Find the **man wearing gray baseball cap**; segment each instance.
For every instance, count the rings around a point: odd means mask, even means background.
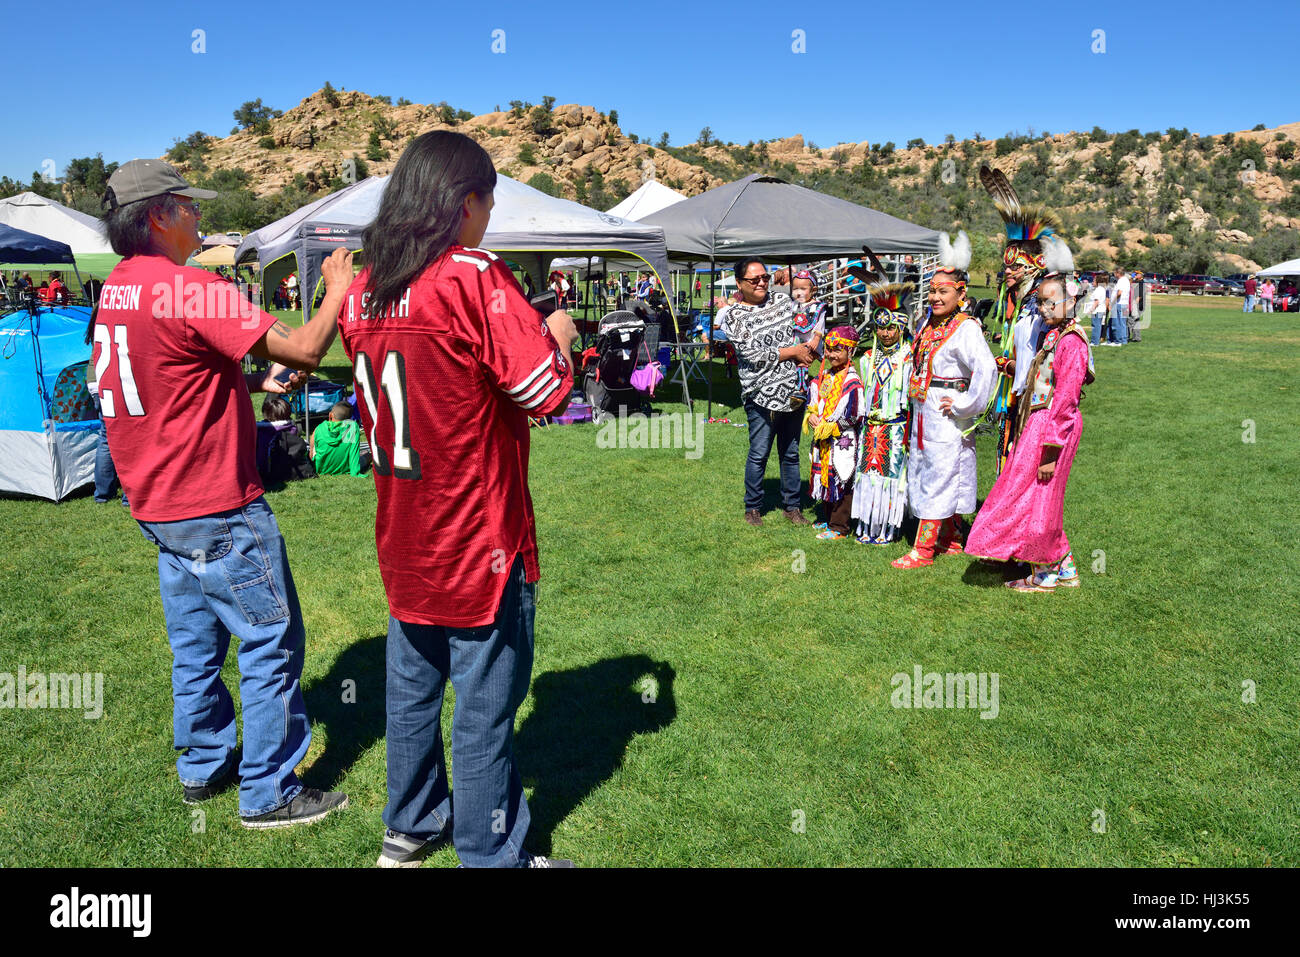
[[[315,370],[336,337],[338,309],[353,275],[351,254],[339,249],[323,264],[327,293],[313,321],[292,329],[244,299],[230,282],[184,263],[199,246],[197,200],[215,198],[214,191],[192,187],[165,161],[134,159],[112,174],[104,199],[108,236],[115,252],[124,257],[103,285],[94,330],[94,362],[106,431],[122,485],[145,538],[157,547],[160,591],[172,653],[174,743],[184,803],[206,801],[238,780],[241,824],[253,828],[284,827],[314,821],[347,804],[347,795],[303,787],[294,770],[307,753],[311,735],[300,684],[306,636],[283,537],[264,495],[255,462],[255,425],[249,391],[284,392],[298,383],[291,369]],[[232,634],[239,637],[238,661],[243,719],[243,753],[238,754],[235,706],[220,675]],[[273,361],[269,372],[243,375],[240,363],[247,353]]]

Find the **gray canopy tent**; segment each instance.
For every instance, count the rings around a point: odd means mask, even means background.
[[[694,263],[708,261],[712,273],[718,261],[733,261],[750,255],[786,265],[860,256],[864,243],[880,256],[915,255],[920,300],[926,280],[937,262],[939,232],[772,176],[753,174],[677,203],[641,219],[642,224],[663,227],[669,258]],[[832,276],[833,287],[839,289],[841,275],[837,265]]]
[[[769,176],[753,174],[673,205],[643,218],[642,225],[662,226],[670,258],[696,262],[737,259],[746,256],[766,257],[781,262],[811,262],[846,256],[858,256],[864,243],[879,255],[938,253],[938,232],[856,204]]]

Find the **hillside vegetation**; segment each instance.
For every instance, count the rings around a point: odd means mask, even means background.
[[[824,149],[798,135],[774,141],[719,143],[705,127],[695,143],[675,148],[665,132],[655,141],[621,131],[617,111],[602,112],[589,105],[517,102],[480,116],[444,103],[425,105],[333,88],[329,83],[285,113],[254,100],[234,111],[236,126],[225,138],[198,131],[177,138],[165,155],[192,181],[220,191],[220,197],[204,204],[204,228],[251,230],[367,175],[387,174],[410,139],[432,129],[456,129],[480,141],[501,172],[550,193],[606,210],[650,177],[691,196],[754,171],[773,175],[937,229],[965,228],[973,236],[976,271],[997,269],[1001,222],[975,175],[982,160],[1005,169],[1024,200],[1045,204],[1060,213],[1081,268],[1121,265],[1158,272],[1238,273],[1300,255],[1300,167],[1295,158],[1300,123],[1199,137],[1182,128],[1159,131],[1027,133],[940,143],[845,142]],[[96,215],[104,182],[116,165],[99,157],[72,159],[58,182],[0,180],[0,195],[31,188]]]

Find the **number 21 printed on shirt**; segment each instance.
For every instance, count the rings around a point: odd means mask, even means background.
[[[412,448],[406,394],[405,360],[400,352],[388,351],[384,358],[380,381],[393,422],[394,443],[391,455],[377,445],[375,437],[378,420],[378,405],[372,360],[365,352],[359,351],[356,357],[354,373],[368,410],[371,422],[369,441],[373,456],[374,468],[378,474],[413,479],[421,478],[419,453]]]
[[[108,325],[96,324],[94,330],[94,340],[102,346],[95,367],[95,378],[101,385],[99,392],[102,416],[110,418],[117,416],[113,389],[103,388],[104,376],[109,364],[114,341],[116,345],[118,376],[121,387],[121,395],[130,416],[145,416],[133,375],[127,340],[127,328],[123,325],[114,325],[111,339]]]

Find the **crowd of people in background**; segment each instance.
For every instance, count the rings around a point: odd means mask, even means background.
[[[273,308],[279,310],[301,309],[301,301],[299,297],[298,278],[296,272],[281,279],[272,293],[272,300]]]
[[[1262,306],[1263,313],[1272,313],[1274,309],[1274,300],[1280,295],[1284,296],[1294,294],[1295,290],[1295,283],[1288,280],[1280,286],[1274,283],[1271,277],[1265,277],[1264,281],[1260,283],[1257,275],[1251,275],[1243,283],[1244,291],[1243,312],[1249,313],[1253,312],[1257,303]]]
[[[30,272],[22,272],[14,271],[8,280],[0,273],[0,293],[6,298],[23,299],[29,294],[34,294],[38,303],[50,306],[71,304],[73,295],[63,280],[62,272],[49,271],[46,278],[36,282]]]
[[[1085,276],[1080,285],[1083,298],[1082,312],[1089,317],[1091,324],[1091,345],[1122,346],[1131,342],[1141,342],[1140,325],[1147,303],[1147,296],[1143,274],[1139,271],[1131,278],[1123,269],[1116,269],[1113,278],[1104,273],[1096,274],[1095,280]]]

